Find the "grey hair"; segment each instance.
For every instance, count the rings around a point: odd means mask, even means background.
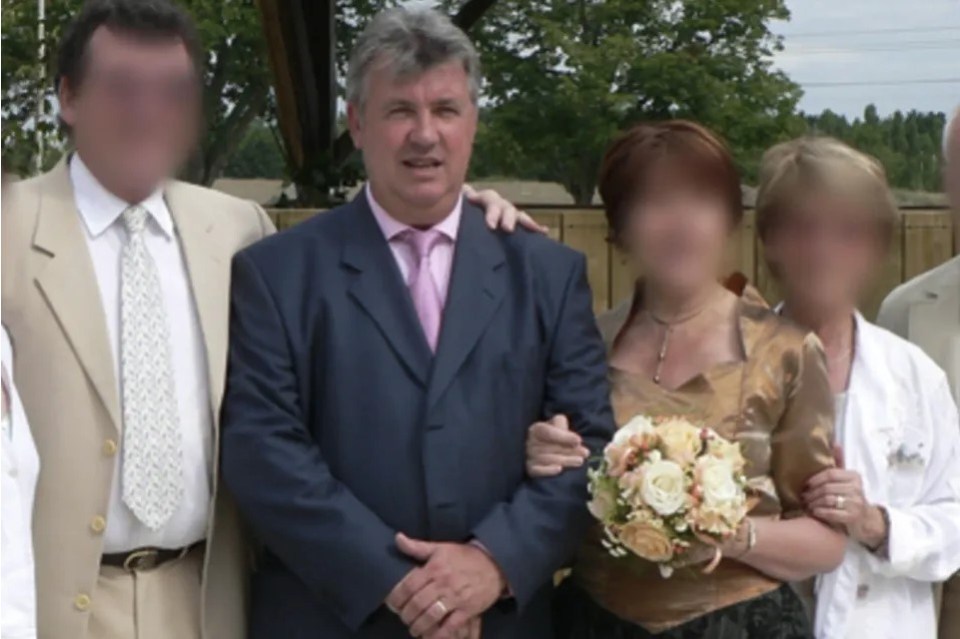
[[[943,131],[943,146],[942,150],[944,160],[949,160],[950,138],[951,132],[955,129],[960,129],[960,106],[958,106],[946,120]],[[960,160],[960,158],[954,158],[954,160]],[[957,131],[958,135],[960,135],[960,130]]]
[[[350,58],[346,78],[346,98],[348,102],[362,106],[366,96],[366,77],[375,64],[386,64],[400,77],[415,77],[434,67],[453,61],[461,62],[467,75],[472,102],[477,103],[481,81],[479,55],[467,35],[442,13],[428,8],[407,8],[399,7],[382,11],[373,18],[360,34]]]

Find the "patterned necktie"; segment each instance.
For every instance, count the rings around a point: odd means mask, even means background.
[[[172,369],[169,332],[157,267],[146,246],[144,235],[148,213],[143,207],[133,206],[123,212],[123,221],[128,233],[128,240],[121,253],[120,352],[121,391],[123,411],[122,499],[141,523],[153,530],[159,530],[176,511],[183,494],[182,442]]]
[[[408,285],[414,305],[429,346],[435,353],[439,335],[443,304],[430,265],[430,255],[433,249],[444,237],[440,232],[432,229],[424,230],[409,229],[402,234],[401,239],[411,247],[415,258],[415,265],[409,275]]]

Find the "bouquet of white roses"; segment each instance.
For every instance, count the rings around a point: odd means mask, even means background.
[[[711,429],[696,425],[685,419],[673,417],[654,419],[641,415],[634,418],[618,430],[613,440],[606,448],[600,466],[590,471],[590,512],[603,524],[605,548],[615,557],[624,557],[631,553],[658,564],[664,577],[669,577],[675,566],[683,564],[685,554],[703,538],[720,540],[735,534],[748,513],[747,480],[743,473],[745,463],[739,444],[728,441]]]

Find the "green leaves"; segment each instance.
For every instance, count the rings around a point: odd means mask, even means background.
[[[793,114],[800,95],[799,87],[771,67],[771,55],[781,45],[768,29],[771,21],[789,16],[783,0],[714,0],[710,2],[661,0],[546,0],[535,2],[501,0],[472,33],[481,49],[486,73],[484,126],[478,136],[475,173],[512,174],[521,178],[560,181],[581,205],[592,200],[598,166],[607,143],[617,131],[641,120],[686,117],[705,123],[728,137],[742,169],[751,176],[754,162],[765,146],[801,131],[803,125]],[[509,138],[510,153],[502,153]]]
[[[939,191],[941,187],[941,139],[945,118],[943,113],[911,111],[905,114],[899,110],[885,118],[880,118],[875,105],[866,106],[862,117],[850,120],[829,110],[824,111],[818,115],[806,115],[805,120],[809,132],[838,138],[879,159],[885,166],[891,186],[916,191]]]
[[[180,4],[194,17],[207,55],[204,75],[205,91],[204,110],[205,134],[183,177],[194,182],[210,183],[218,176],[252,122],[267,111],[270,101],[270,79],[259,14],[253,0],[179,0]],[[37,27],[37,0],[3,0],[2,24],[3,149],[9,170],[25,175],[35,172],[39,146],[36,131],[39,123],[45,151],[44,167],[50,167],[67,145],[57,126],[53,83],[58,44],[62,30],[81,7],[83,0],[59,0],[46,3],[45,55],[41,59]],[[45,100],[46,117],[38,122],[36,117],[39,100]]]

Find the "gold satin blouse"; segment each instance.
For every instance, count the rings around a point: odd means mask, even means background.
[[[745,360],[714,367],[673,391],[657,386],[651,378],[611,368],[611,399],[617,423],[622,425],[637,414],[680,415],[699,420],[715,429],[724,437],[739,442],[747,462],[746,473],[760,500],[750,515],[790,518],[804,513],[800,496],[807,478],[834,465],[831,450],[834,404],[820,342],[772,312],[755,289],[744,288],[740,301],[740,334]],[[589,533],[575,563],[572,577],[602,608],[657,633],[711,612],[771,592],[782,583],[738,561],[724,559],[711,575],[703,575],[698,567],[676,570],[670,579],[663,579],[654,565],[635,557],[615,559],[600,545],[600,529],[598,525]],[[629,302],[599,318],[600,329],[609,349],[638,306]]]

